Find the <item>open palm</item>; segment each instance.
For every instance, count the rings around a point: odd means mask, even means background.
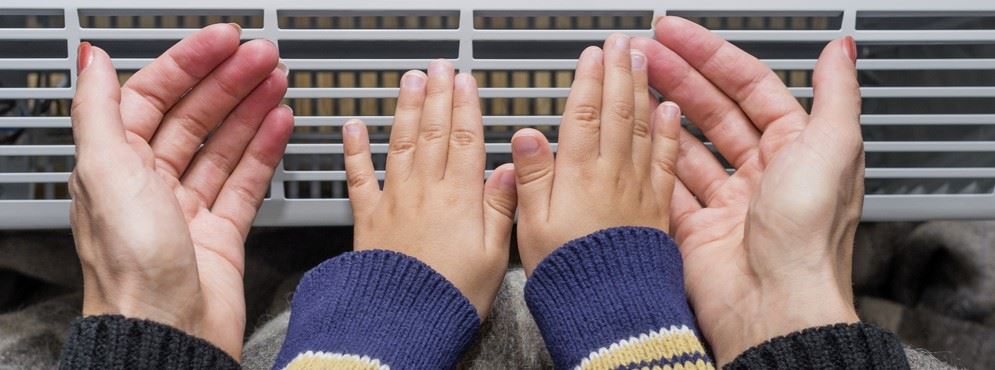
[[[703,332],[713,347],[719,364],[726,364],[747,348],[771,338],[812,326],[855,321],[850,288],[850,259],[863,196],[863,154],[859,123],[860,100],[853,58],[855,53],[851,39],[834,40],[825,48],[814,73],[815,102],[809,115],[770,69],[756,59],[703,28],[684,19],[666,16],[656,25],[657,40],[639,39],[632,46],[643,51],[650,62],[650,84],[678,105],[736,170],[731,176],[703,143],[686,131],[682,132],[677,171],[680,182],[675,190],[671,217],[675,239],[682,250],[689,296]]]
[[[70,181],[72,199],[71,220],[76,244],[84,269],[84,315],[115,314],[161,322],[210,341],[237,359],[240,355],[245,318],[243,279],[243,243],[287,142],[292,124],[292,113],[287,107],[277,107],[287,87],[285,68],[279,68],[276,47],[268,41],[252,41],[239,46],[239,28],[224,24],[211,26],[189,36],[137,73],[121,88],[108,54],[98,48],[82,44],[79,81],[73,109],[73,128],[77,149],[77,165]]]

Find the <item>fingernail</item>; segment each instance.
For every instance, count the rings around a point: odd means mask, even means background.
[[[281,104],[281,106],[282,108],[288,110],[293,116],[294,110],[293,112],[293,108],[286,104]]]
[[[535,137],[528,135],[523,135],[513,140],[512,146],[514,151],[526,155],[530,155],[536,153],[538,150],[540,145],[539,140]]]
[[[78,48],[77,73],[81,73],[93,60],[92,49],[91,51],[92,45],[88,42],[81,42]]]
[[[644,55],[639,52],[634,51],[630,53],[631,61],[631,67],[634,69],[640,69],[644,68],[646,63],[646,59]]]
[[[361,126],[361,122],[357,120],[353,119],[348,121],[344,126],[347,135],[353,138],[357,137],[360,133]]]
[[[505,171],[501,173],[501,177],[499,180],[503,187],[514,188],[516,185],[516,176],[514,171]]]
[[[617,34],[613,36],[613,47],[620,50],[625,50],[629,49],[630,40],[629,36],[621,34]]]
[[[449,67],[450,65],[448,61],[441,59],[437,59],[439,60],[432,61],[429,66],[429,75],[441,75],[445,74],[449,72]]]
[[[235,29],[241,37],[242,31],[242,27],[237,23],[228,23],[228,25],[229,25]]]
[[[415,89],[422,89],[425,85],[425,79],[423,74],[419,72],[415,71],[411,71],[402,76],[401,86],[402,88]]]
[[[854,64],[856,64],[857,56],[857,51],[855,41],[852,36],[846,36],[843,43],[844,51]]]
[[[470,74],[465,72],[460,72],[456,77],[456,85],[459,87],[469,89],[473,84],[473,78]]]
[[[289,76],[289,68],[285,63],[281,62],[279,62],[277,68],[278,70],[282,71],[285,76]]]
[[[679,116],[680,112],[680,107],[675,103],[670,101],[666,101],[661,104],[661,112],[666,118],[670,118],[674,117]]]
[[[659,112],[660,116],[653,120],[650,129],[651,135],[655,134],[658,125],[663,125],[673,119],[679,119],[680,113],[680,109],[678,105],[670,101],[665,101],[659,105]]]

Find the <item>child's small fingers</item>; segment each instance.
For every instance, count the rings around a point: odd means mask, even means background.
[[[444,177],[452,125],[454,86],[454,67],[452,63],[441,59],[430,62],[426,92],[426,96],[420,123],[412,175],[423,179],[440,180]]]
[[[680,108],[671,101],[660,104],[654,114],[652,133],[652,146],[650,176],[651,185],[656,198],[661,200],[658,204],[661,208],[661,214],[669,212],[671,198],[673,194],[676,175],[676,165],[679,148],[680,118]]]
[[[351,120],[344,125],[343,130],[345,165],[349,196],[354,215],[366,214],[366,210],[375,204],[380,192],[379,185],[375,174],[371,156],[368,133],[365,125],[360,120]]]
[[[603,114],[600,136],[600,157],[608,160],[612,167],[619,168],[631,165],[634,120],[635,116],[635,104],[633,90],[633,76],[631,64],[630,37],[622,34],[611,35],[605,42],[604,53],[604,83],[602,99]]]
[[[389,141],[389,152],[386,164],[387,175],[385,184],[387,188],[392,184],[399,184],[401,179],[405,179],[409,176],[412,166],[419,129],[419,124],[425,99],[425,89],[427,78],[424,72],[416,70],[406,72],[400,81],[400,89]]]
[[[647,62],[645,55],[640,51],[633,49],[630,53],[631,59],[635,111],[632,135],[632,160],[638,176],[644,180],[649,172],[652,142],[650,126],[654,109],[658,104],[654,97],[650,95],[648,83]]]

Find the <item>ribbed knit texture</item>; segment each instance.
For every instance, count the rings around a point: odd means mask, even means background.
[[[644,358],[633,359],[634,363],[622,367],[635,367],[639,365],[694,364],[711,366],[711,361],[704,352],[684,290],[681,256],[673,240],[660,230],[638,227],[622,227],[603,230],[569,242],[555,250],[537,266],[525,287],[525,298],[558,369],[572,368],[591,358],[593,353],[604,349],[609,356],[616,349],[660,338],[657,348],[678,349],[668,354],[644,346],[628,352],[641,354]]]
[[[868,324],[856,323],[854,324],[840,324],[811,328],[771,339],[742,353],[732,362],[726,365],[724,369],[910,369],[903,347],[895,334]]]
[[[471,342],[480,324],[480,320],[473,306],[450,282],[422,262],[399,253],[380,250],[347,253],[327,261],[308,272],[300,282],[293,298],[287,336],[273,368],[282,369],[301,354],[319,352],[338,359],[350,356],[367,357],[393,369],[438,369],[451,368]]]
[[[77,319],[72,322],[69,337],[64,346],[60,361],[60,369],[98,369],[103,370],[136,369],[240,369],[239,364],[226,353],[204,340],[187,334],[177,329],[151,321],[124,317],[119,315],[97,315]]]

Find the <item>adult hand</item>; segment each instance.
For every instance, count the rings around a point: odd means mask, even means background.
[[[730,176],[702,143],[684,130],[681,134],[677,173],[680,181],[674,193],[672,223],[683,256],[689,296],[703,332],[714,349],[719,364],[728,363],[745,350],[768,339],[812,326],[856,322],[851,289],[851,257],[855,230],[860,217],[863,195],[863,151],[859,123],[860,99],[855,67],[855,45],[850,37],[829,42],[820,57],[814,72],[814,106],[809,115],[770,69],[756,59],[703,28],[684,19],[667,16],[656,24],[657,40],[639,39],[632,44],[648,56],[651,85],[683,107],[687,116],[737,170]]]
[[[674,103],[662,103],[654,112],[655,100],[650,96],[647,81],[646,57],[639,51],[630,51],[630,37],[612,34],[604,43],[604,50],[594,47],[586,49],[580,57],[561,125],[558,150],[555,161],[547,141],[540,132],[530,129],[521,130],[512,138],[513,156],[517,177],[517,188],[521,203],[519,211],[518,243],[524,269],[529,275],[544,258],[564,243],[602,229],[621,226],[644,226],[669,231],[669,208],[675,180],[674,165],[678,148],[679,108]]]
[[[102,49],[81,44],[77,93],[73,101],[72,123],[78,161],[69,182],[72,199],[70,219],[84,274],[84,315],[117,314],[160,322],[206,339],[238,360],[241,351],[245,320],[243,281],[243,243],[290,135],[293,114],[288,107],[277,107],[287,87],[285,67],[278,68],[277,50],[270,41],[252,41],[240,46],[237,25],[212,25],[184,39],[120,86],[109,56]]]
[[[427,77],[422,71],[410,71],[403,76],[389,145],[384,186],[382,192],[374,174],[367,130],[361,121],[350,121],[344,127],[344,149],[349,193],[355,221],[354,250],[387,249],[416,258],[444,276],[469,299],[482,319],[486,317],[507,268],[510,236],[516,204],[514,176],[510,165],[501,166],[484,182],[485,155],[482,120],[476,83],[471,75],[462,72],[454,78],[454,67],[448,62],[439,59],[429,65]]]

